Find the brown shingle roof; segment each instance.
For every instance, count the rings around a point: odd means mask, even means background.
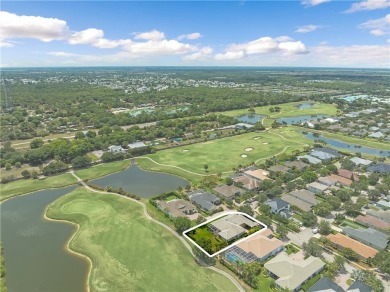
[[[268,176],[269,173],[266,171],[262,169],[257,169],[255,170],[250,170],[243,172],[246,174],[256,179],[259,179],[261,181],[267,179],[269,179]]]
[[[335,234],[337,235],[331,234],[326,237],[333,243],[341,247],[346,248],[350,248],[362,257],[366,259],[371,258],[369,257],[373,258],[376,254],[377,252],[378,251],[374,249],[353,239],[346,236],[340,233]]]
[[[224,186],[219,186],[214,188],[213,190],[217,192],[219,194],[227,198],[231,198],[235,196],[237,194],[243,194],[245,191],[233,185],[230,186],[226,185],[222,185]]]
[[[344,169],[339,169],[338,171],[338,175],[345,178],[351,179],[355,181],[358,181],[359,180],[359,176],[351,171]]]
[[[332,174],[330,177],[337,181],[341,184],[345,185],[346,186],[351,186],[353,181],[352,180],[338,175]]]
[[[390,223],[387,222],[374,217],[369,215],[364,215],[366,216],[359,215],[355,220],[360,223],[365,224],[381,229],[386,230],[390,229]]]

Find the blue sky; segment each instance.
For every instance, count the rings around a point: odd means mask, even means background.
[[[319,66],[342,67],[389,67],[390,17],[389,10],[390,0],[340,1],[318,0],[296,1],[168,1],[120,1],[116,2],[94,1],[51,1],[35,2],[2,1],[0,18],[1,66],[107,66],[111,65],[130,66],[150,65],[159,66],[169,65],[268,66]]]

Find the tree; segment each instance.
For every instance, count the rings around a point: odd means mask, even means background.
[[[36,149],[41,147],[44,143],[44,141],[43,140],[38,138],[39,139],[35,139],[30,142],[30,148],[32,149]]]
[[[79,131],[75,133],[75,139],[84,139],[85,137],[84,133],[80,131]]]
[[[227,179],[226,177],[226,184],[229,186],[233,185],[234,182],[232,178],[228,177]]]
[[[340,198],[339,198],[335,196],[330,196],[332,197],[327,198],[327,202],[332,206],[332,210],[338,210],[341,206],[341,202]]]
[[[302,214],[302,221],[303,225],[307,227],[314,226],[317,222],[317,216],[311,212],[306,212]]]
[[[31,172],[31,176],[33,179],[37,179],[39,175],[37,172],[37,170],[36,172],[35,170]]]
[[[279,236],[283,239],[286,238],[288,231],[287,227],[285,225],[281,224],[279,224],[276,229],[276,233],[280,235]]]
[[[355,217],[359,215],[360,214],[361,206],[359,204],[355,203],[354,203],[350,200],[344,204],[344,208],[346,212],[346,215],[353,217]]]
[[[243,205],[239,207],[238,210],[239,211],[247,214],[251,216],[255,215],[254,214],[253,210],[252,209],[249,205]]]
[[[311,239],[307,242],[304,242],[302,246],[304,253],[306,257],[311,256],[320,257],[322,254],[322,247],[316,243],[315,243],[313,239]]]
[[[241,270],[241,272],[243,279],[247,284],[254,288],[257,288],[258,282],[258,276],[261,270],[261,264],[257,261],[252,261],[254,262],[243,264]]]
[[[315,211],[318,216],[325,217],[329,216],[331,214],[332,206],[327,202],[322,202],[315,206]]]
[[[23,177],[23,178],[27,179],[31,177],[31,174],[29,170],[23,170],[21,174]]]
[[[328,221],[324,220],[321,220],[318,225],[318,230],[321,235],[326,235],[330,234],[332,230],[331,225]]]
[[[21,161],[20,163],[19,161],[15,163],[15,166],[16,168],[20,168],[21,166]]]
[[[315,172],[311,171],[308,170],[303,173],[302,178],[306,183],[310,183],[316,181],[318,178],[317,174]]]
[[[352,249],[347,247],[348,248],[344,248],[341,252],[342,255],[346,258],[352,261],[357,261],[359,259],[359,255],[353,250]]]
[[[204,164],[204,166],[203,166],[206,172],[208,172],[208,168],[209,168],[208,164]]]
[[[79,156],[73,159],[72,159],[71,163],[73,168],[77,169],[78,168],[83,168],[89,166],[91,164],[92,160],[89,156],[83,155],[85,156]]]
[[[174,219],[174,225],[176,229],[176,231],[180,234],[184,231],[190,228],[191,226],[191,220],[185,217],[178,217]]]
[[[383,273],[390,275],[390,254],[388,251],[382,250],[375,255],[373,262],[378,269]]]
[[[9,169],[10,171],[12,167],[10,163],[6,163],[5,165],[5,169],[8,171]]]

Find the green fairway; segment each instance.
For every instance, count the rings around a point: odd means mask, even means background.
[[[319,114],[332,115],[336,115],[337,112],[336,105],[328,104],[313,103],[315,105],[311,108],[303,109],[299,109],[298,106],[305,103],[311,103],[313,102],[307,102],[304,101],[300,102],[295,102],[277,105],[272,106],[254,107],[256,114],[264,115],[276,118],[296,116],[305,115]],[[221,112],[221,113],[228,116],[238,116],[248,114],[248,109],[240,109],[231,111]],[[268,108],[276,106],[281,108],[281,112],[270,112]]]
[[[313,144],[313,142],[291,128],[287,127],[279,129],[274,129],[269,132],[252,133],[248,133],[232,137],[215,140],[197,144],[190,145],[159,151],[156,154],[146,155],[158,163],[163,164],[166,169],[180,173],[179,169],[171,168],[168,166],[175,166],[200,174],[215,174],[219,172],[227,172],[241,164],[245,165],[283,153],[290,153],[294,150],[303,148],[305,144]],[[141,166],[148,169],[148,165],[143,165],[145,159],[138,159],[139,163],[142,160]],[[208,166],[208,172],[203,168],[206,163]],[[184,177],[189,174],[181,170]],[[158,171],[164,171],[160,165]],[[182,151],[185,147],[188,151]],[[249,148],[254,149],[248,152]],[[148,162],[149,165],[154,163]],[[199,176],[194,175],[199,179]]]
[[[130,162],[129,160],[121,160],[123,161],[118,161],[114,162],[98,164],[98,165],[85,169],[80,170],[75,172],[77,176],[78,176],[84,180],[90,180],[98,178],[112,173],[120,171],[125,169],[129,166]]]
[[[42,180],[34,180],[30,179],[26,180],[20,180],[0,185],[0,201],[2,201],[13,196],[28,193],[33,192],[44,189],[55,188],[63,187],[68,185],[77,184],[77,180],[69,173],[65,173],[57,176],[48,177]]]
[[[90,291],[236,291],[237,289],[232,282],[222,275],[197,265],[189,252],[179,240],[163,227],[149,220],[145,217],[141,206],[124,198],[111,195],[104,195],[95,193],[79,188],[67,195],[62,197],[49,206],[46,214],[52,218],[67,220],[79,224],[80,228],[69,244],[72,249],[88,256],[92,262],[92,269],[89,279]]]

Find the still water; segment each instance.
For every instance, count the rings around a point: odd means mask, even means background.
[[[304,115],[292,117],[279,118],[275,120],[279,123],[283,123],[284,122],[288,124],[289,125],[296,124],[300,124],[302,123],[311,121],[328,117],[327,115],[322,115],[318,114],[320,115]]]
[[[236,118],[240,121],[240,122],[252,124],[254,124],[260,121],[263,117],[263,116],[256,114],[251,115],[245,114],[247,115],[242,115]]]
[[[13,198],[1,204],[1,237],[4,247],[5,264],[7,271],[7,277],[6,281],[9,292],[16,291],[85,291],[86,287],[88,268],[88,264],[86,260],[71,254],[65,250],[65,244],[76,230],[76,226],[62,222],[49,221],[42,219],[47,206],[58,198],[76,188],[75,186],[65,188],[41,191],[26,195]]]

